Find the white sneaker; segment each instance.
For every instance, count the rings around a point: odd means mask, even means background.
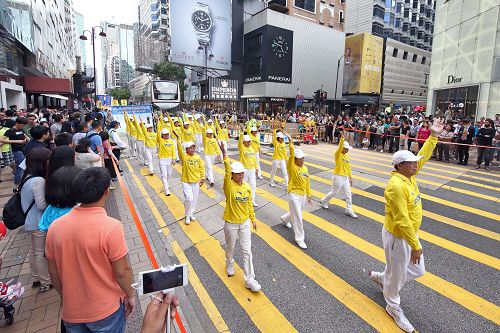
[[[245,286],[247,289],[251,289],[254,292],[260,291],[261,290],[261,286],[255,279],[251,279],[245,282]]]
[[[368,275],[369,275],[370,280],[376,284],[380,289],[382,292],[383,290],[383,281],[381,277],[381,273],[378,272],[370,271]]]
[[[197,221],[197,218],[193,215],[190,217],[191,221]]]
[[[189,216],[186,216],[185,219],[185,224],[188,225],[190,224],[191,220]]]
[[[259,206],[255,201],[253,204],[254,207],[258,207]]]
[[[387,305],[386,307],[386,311],[394,320],[397,326],[403,330],[405,332],[410,333],[414,332],[414,328],[404,314],[401,308],[399,307],[391,307]]]
[[[170,196],[171,194],[168,188],[164,190],[166,191],[165,192],[166,196]]]
[[[323,200],[320,200],[320,204],[324,209],[328,209],[329,207],[327,203]]]
[[[296,241],[296,242],[300,248],[305,249],[307,249],[307,246],[305,242],[301,241]]]
[[[286,222],[283,217],[280,217],[281,220],[283,224],[285,224],[286,227],[290,229],[291,227],[292,229],[292,226],[290,222]]]
[[[351,210],[346,210],[345,213],[345,215],[352,217],[352,218],[356,219],[359,217]]]
[[[235,272],[234,268],[234,264],[233,262],[231,263],[226,263],[226,270],[228,277],[230,277],[234,276]]]
[[[262,175],[258,176],[257,178],[261,180],[264,179]]]
[[[271,182],[270,185],[271,187],[275,187],[277,185],[273,182]]]

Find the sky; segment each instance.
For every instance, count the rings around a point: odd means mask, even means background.
[[[98,26],[103,21],[114,22],[112,23],[119,24],[121,23],[130,24],[137,22],[138,20],[137,8],[139,0],[73,0],[74,10],[84,15],[84,23],[85,29],[90,30],[92,26]],[[98,88],[100,94],[103,86],[103,76],[101,60],[101,52],[100,48],[101,44],[99,40],[96,40],[96,62],[98,82]],[[92,66],[92,49],[89,38],[86,49],[87,49],[87,62],[89,66]],[[82,32],[77,32],[78,36]],[[98,39],[102,37],[97,36]]]

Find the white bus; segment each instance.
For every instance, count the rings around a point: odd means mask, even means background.
[[[144,87],[144,104],[152,104],[153,106],[162,110],[169,110],[174,108],[180,105],[181,101],[181,96],[179,84],[177,81],[159,80],[150,80]]]

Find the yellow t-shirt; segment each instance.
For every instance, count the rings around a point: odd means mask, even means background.
[[[352,172],[350,162],[350,157],[346,154],[342,153],[344,141],[345,141],[344,137],[342,136],[339,142],[338,148],[337,149],[334,154],[334,157],[336,165],[335,164],[334,174],[341,176],[348,177],[352,177]]]
[[[185,142],[190,141],[195,142],[195,134],[193,129],[191,125],[190,125],[187,130],[183,127],[180,127],[181,132],[182,130],[182,136],[181,134],[182,140],[183,141]]]
[[[249,134],[252,141],[252,147],[253,147],[255,152],[258,153],[260,150],[260,136],[258,132],[254,135],[249,132],[251,134]]]
[[[126,126],[126,130],[128,134],[134,138],[137,138],[137,131],[135,126],[134,123],[132,123],[128,117],[128,115],[125,115]]]
[[[385,217],[384,228],[396,237],[405,239],[414,251],[422,248],[419,240],[417,236],[422,220],[422,204],[418,184],[415,175],[409,178],[396,171],[392,171],[391,176],[384,193],[386,201],[385,208]],[[418,161],[417,174],[423,166],[426,161],[430,158],[435,147],[438,141],[436,137],[430,136],[425,142],[417,155],[424,157]]]
[[[288,186],[288,192],[297,194],[311,196],[310,181],[310,175],[307,166],[303,165],[302,167],[298,167],[295,163],[294,150],[293,144],[290,144],[290,156],[288,160],[287,167],[288,175],[289,179]]]
[[[188,183],[193,183],[201,181],[205,175],[205,171],[203,163],[199,155],[195,154],[191,156],[186,153],[184,149],[183,150],[180,139],[177,143],[177,147],[179,154],[179,158],[182,163],[182,170],[181,181]]]
[[[215,137],[209,138],[206,136],[205,135],[203,139],[204,143],[204,154],[207,155],[220,155],[220,148],[217,140]]]
[[[140,141],[144,141],[145,139],[144,134],[141,129],[140,125],[135,116],[134,114],[133,119],[134,117],[134,122],[133,124],[135,125],[137,136],[137,140]]]
[[[146,147],[151,147],[149,148],[156,147],[157,145],[157,134],[153,131],[150,132],[145,128],[143,123],[141,123],[141,129],[143,134]]]
[[[243,142],[243,134],[241,134],[238,143],[238,148],[240,157],[240,161],[244,166],[247,169],[255,169],[257,165],[256,156],[254,148],[253,148],[251,144],[249,147],[246,147]]]
[[[159,148],[158,155],[159,158],[170,158],[175,159],[176,155],[175,151],[176,147],[175,148],[176,144],[171,138],[167,139],[163,139],[162,137],[158,137],[158,144]]]
[[[274,130],[273,137],[273,142],[274,152],[272,156],[272,160],[286,160],[287,158],[286,148],[286,144],[284,141],[280,143],[277,139],[276,134],[276,130]]]
[[[1,145],[1,152],[4,153],[4,152],[6,153],[11,151],[11,144],[9,144],[5,143]],[[6,131],[10,128],[4,127],[3,126],[0,130],[0,136],[4,136]]]
[[[249,219],[253,222],[256,222],[256,219],[253,205],[252,192],[250,185],[244,181],[241,186],[239,185],[231,179],[232,176],[230,164],[227,156],[224,160],[225,171],[224,186],[223,186],[226,199],[226,204],[223,217],[226,222],[236,224],[240,224]]]

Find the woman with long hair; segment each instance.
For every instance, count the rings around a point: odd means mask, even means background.
[[[58,169],[63,166],[75,166],[75,150],[73,147],[65,146],[57,146],[52,152],[49,162],[48,172],[48,176],[55,172]]]
[[[75,166],[84,169],[92,167],[100,166],[101,159],[99,155],[94,153],[90,148],[90,139],[86,138],[83,138],[78,141],[78,143],[75,147]]]

